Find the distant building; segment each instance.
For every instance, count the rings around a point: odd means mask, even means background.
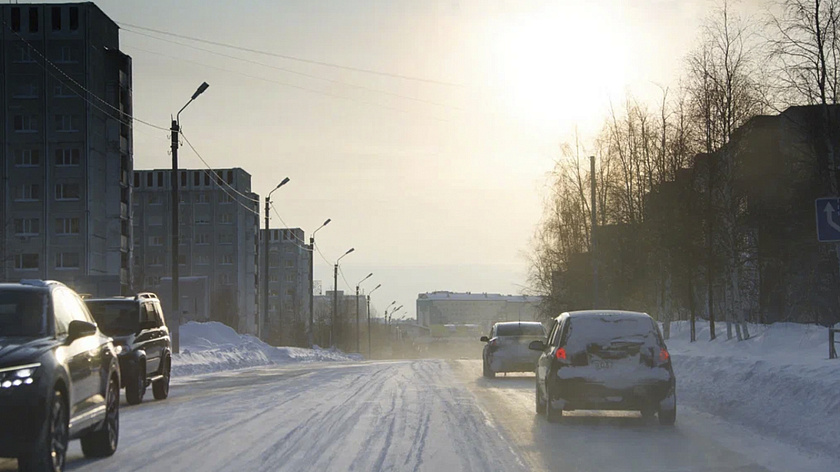
[[[209,318],[226,324],[243,333],[256,333],[258,280],[256,243],[259,219],[257,195],[251,192],[251,175],[239,168],[213,170],[179,170],[180,200],[179,277],[206,276],[210,294]],[[171,276],[171,201],[170,170],[165,169],[135,171],[133,180],[135,200],[133,208],[134,220],[134,262],[138,288],[157,292],[168,291],[169,287],[162,288],[161,278]],[[189,293],[179,290],[181,296],[180,307],[192,306]],[[162,298],[165,310],[172,302]]]
[[[305,242],[303,229],[297,228],[283,228],[281,229],[269,229],[269,258],[268,283],[269,287],[268,308],[268,316],[262,327],[263,338],[278,345],[306,345],[307,339],[306,335],[309,317],[309,292],[310,288],[309,259],[310,255]],[[261,229],[259,251],[262,252],[266,230]],[[260,265],[264,263],[261,258]]]
[[[60,280],[79,291],[102,296],[129,294],[132,290],[131,239],[131,199],[130,176],[133,168],[132,109],[132,59],[119,51],[119,27],[93,3],[65,3],[61,4],[5,4],[1,6],[0,66],[0,175],[3,190],[0,194],[0,281],[39,278]]]
[[[333,310],[334,298],[337,294],[338,301],[337,320],[337,332],[338,342],[350,346],[355,346],[356,298],[355,293],[349,294],[339,289],[337,293],[333,290],[326,290],[323,295],[315,295],[313,302],[314,307],[315,335],[316,344],[326,346],[336,343],[329,340],[330,330],[333,320]],[[358,299],[359,318],[362,325],[366,327],[367,313],[366,296],[364,292],[360,292]]]
[[[460,293],[444,291],[419,294],[416,304],[417,323],[432,330],[433,335],[447,325],[459,326],[474,325],[481,331],[488,331],[494,322],[505,321],[532,321],[537,319],[539,312],[538,308],[543,297],[533,296],[506,295],[486,293]]]

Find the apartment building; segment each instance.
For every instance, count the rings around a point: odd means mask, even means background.
[[[306,345],[309,314],[309,294],[310,286],[309,251],[305,242],[304,231],[299,228],[268,229],[269,264],[268,275],[269,296],[268,301],[268,316],[263,322],[262,333],[264,340],[279,345]],[[266,230],[262,229],[260,233],[260,242],[259,251],[263,251]]]
[[[256,247],[258,235],[258,195],[251,192],[251,176],[241,168],[215,170],[197,169],[179,169],[179,276],[185,278],[206,277],[209,291],[209,319],[222,322],[242,333],[256,334],[258,269]],[[134,268],[138,287],[163,294],[170,294],[171,274],[171,170],[167,169],[135,170],[133,179],[134,195],[133,209],[134,227]],[[182,283],[179,287],[182,308],[193,306],[189,288]],[[195,319],[198,315],[188,311],[182,314],[183,319]],[[167,306],[166,297],[161,297]]]
[[[132,59],[119,51],[119,30],[117,24],[92,3],[66,3],[62,4],[0,4],[0,142],[2,191],[0,195],[0,280],[13,281],[25,278],[39,278],[60,280],[80,291],[101,296],[127,294],[132,290],[130,189],[130,177],[133,166],[132,135]]]

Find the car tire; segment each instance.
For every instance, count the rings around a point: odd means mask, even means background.
[[[547,382],[546,389],[546,406],[545,410],[546,418],[549,423],[556,423],[560,421],[563,413],[562,409],[557,409],[552,406],[551,401],[552,396],[550,390],[548,383]]]
[[[98,457],[107,457],[113,455],[117,449],[119,438],[119,403],[120,399],[119,384],[114,376],[109,381],[106,396],[106,414],[102,425],[99,429],[89,432],[81,437],[81,445],[84,456],[89,458]]]
[[[141,361],[134,370],[134,375],[130,375],[125,381],[126,393],[126,400],[129,405],[136,405],[141,403],[145,394],[146,388],[146,380],[145,363]]]
[[[660,409],[658,413],[658,418],[660,425],[667,426],[671,426],[675,424],[676,418],[676,403],[673,408],[667,409]]]
[[[495,378],[495,372],[490,368],[489,363],[485,360],[483,364],[483,374],[485,378]]]
[[[167,398],[169,393],[171,373],[171,359],[168,355],[163,362],[162,377],[161,379],[154,381],[152,385],[153,395],[156,400],[163,400]]]
[[[41,439],[33,452],[18,459],[18,467],[20,472],[60,472],[64,469],[69,438],[68,409],[61,390],[54,390],[51,407],[49,413],[48,419],[41,434]]]
[[[535,383],[535,407],[536,413],[541,415],[546,413],[546,402],[544,402],[540,393],[539,386],[539,382],[538,379]]]

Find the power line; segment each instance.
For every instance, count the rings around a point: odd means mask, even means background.
[[[180,133],[184,140],[196,155],[205,165],[209,170],[215,172],[214,170],[204,159],[191,143],[181,129]],[[259,199],[255,199],[241,192],[225,181],[221,180],[223,184],[238,195],[254,203],[259,204]]]
[[[298,62],[345,70],[370,74],[380,76],[453,87],[465,87],[465,85],[448,82],[440,80],[409,76],[400,74],[342,65],[321,61],[312,60],[293,56],[280,54],[223,43],[154,29],[120,22],[119,26],[124,29],[129,28],[133,28],[179,38],[232,49],[247,52],[275,57]]]
[[[316,250],[323,260],[329,265],[333,265],[333,263],[328,260],[321,251],[317,244],[318,243],[314,244]]]
[[[270,202],[270,206],[274,211],[275,214],[284,226],[291,229],[291,226],[286,223],[281,216],[274,205],[273,202]],[[306,242],[293,233],[292,234],[293,238],[301,242],[305,247],[306,243]]]
[[[310,74],[287,68],[272,65],[223,53],[217,51],[159,37],[126,28],[122,28],[125,31],[167,43],[174,44],[204,52],[235,60],[281,71],[317,80],[338,84],[371,92],[378,93],[394,97],[461,111],[464,111],[461,108],[421,98],[414,97],[351,83]]]
[[[135,46],[128,46],[128,49],[134,49],[148,53],[168,58],[180,62],[192,63],[204,67],[222,71],[250,78],[280,85],[316,94],[376,107],[411,115],[416,114],[410,111],[369,101],[357,99],[352,97],[345,96],[275,80],[248,74],[242,72],[202,63],[197,61],[177,57],[153,51],[146,50]],[[423,115],[423,117],[433,120],[448,123],[449,121],[444,119],[428,115]]]
[[[344,282],[348,289],[348,290],[352,292],[353,290],[352,286],[349,283],[346,278],[340,265],[338,266],[339,270],[339,273]]]

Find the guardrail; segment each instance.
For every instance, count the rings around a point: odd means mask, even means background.
[[[833,359],[837,358],[837,351],[835,345],[835,334],[840,332],[840,328],[829,328],[829,359]]]

